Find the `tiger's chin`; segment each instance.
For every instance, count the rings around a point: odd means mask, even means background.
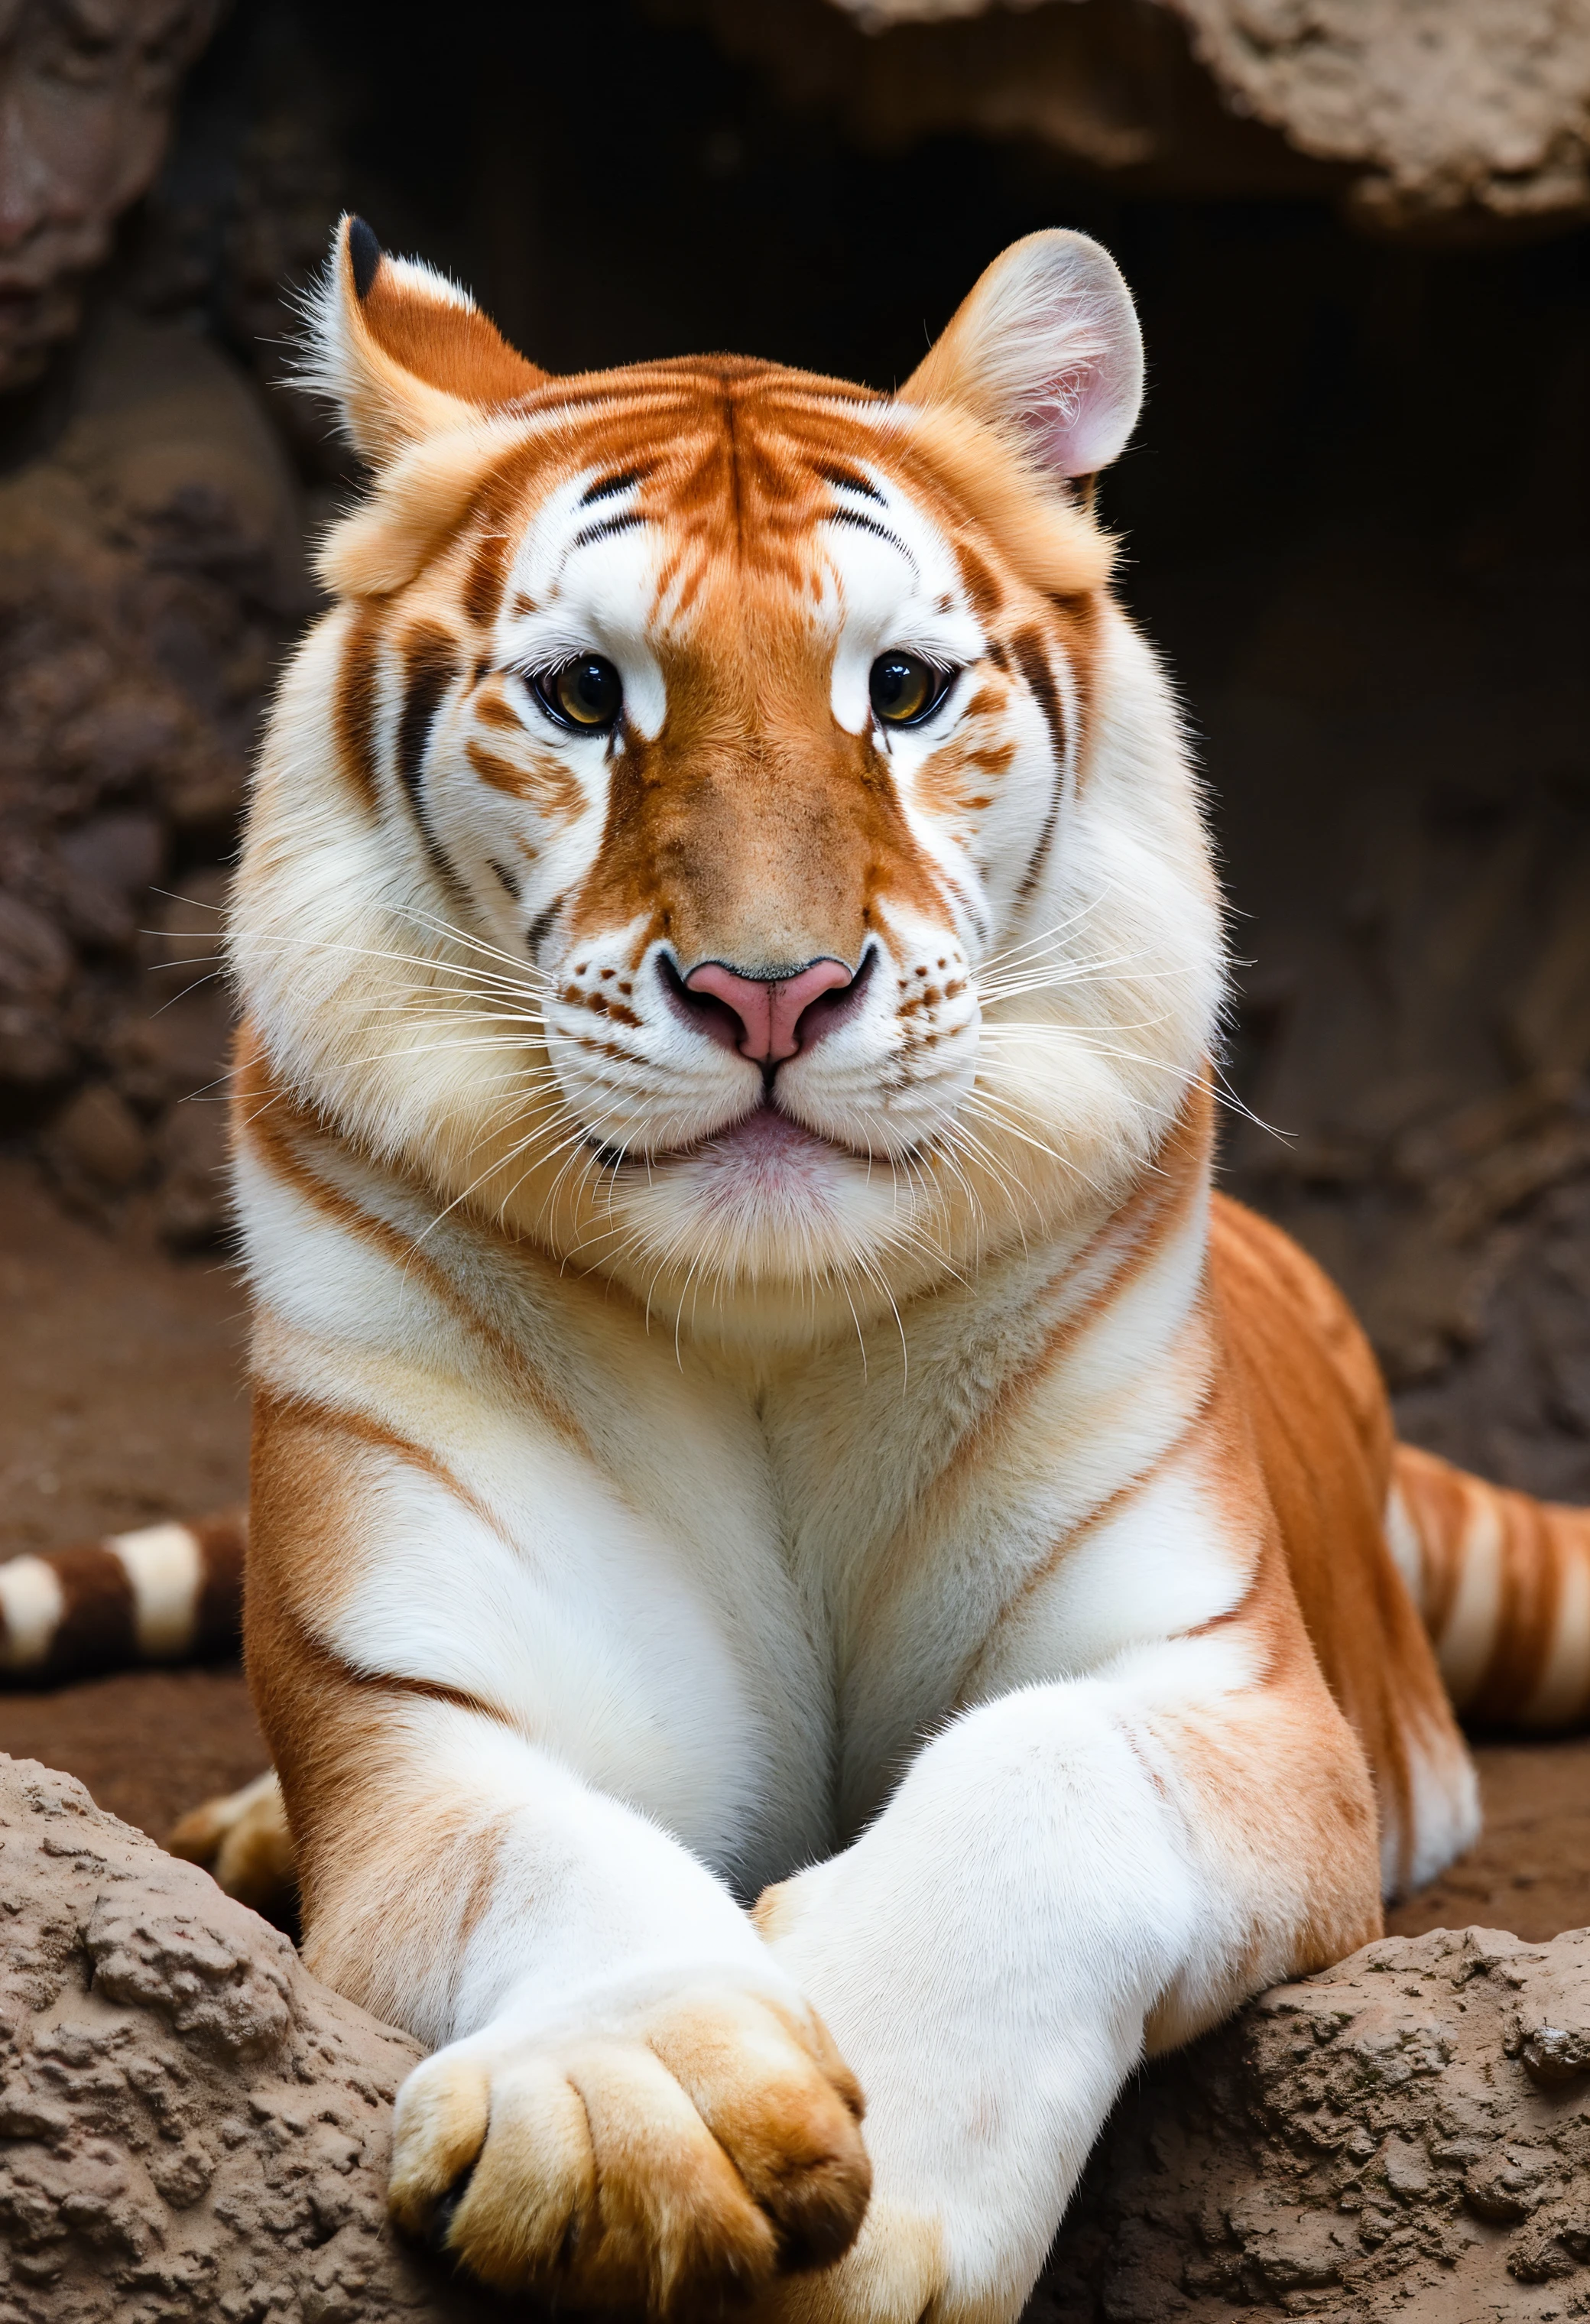
[[[625,1160],[614,1168],[608,1199],[631,1262],[637,1254],[654,1269],[683,1271],[709,1296],[714,1287],[841,1281],[873,1269],[890,1250],[902,1250],[913,1239],[912,1210],[918,1180],[883,1157],[811,1130],[775,1106],[766,1103],[690,1146]]]

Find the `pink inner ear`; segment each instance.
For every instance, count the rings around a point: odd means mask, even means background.
[[[1040,440],[1045,465],[1072,476],[1092,474],[1116,458],[1120,447],[1119,411],[1123,400],[1104,360],[1061,373],[1047,389],[1040,407],[1028,416],[1027,422]]]
[[[991,367],[1024,426],[1035,436],[1044,465],[1071,477],[1092,474],[1117,458],[1131,434],[1141,404],[1144,369],[1141,335],[1129,291],[1114,263],[1099,245],[1078,235],[1042,235],[1016,249],[1016,263],[997,288],[989,337],[997,349]]]
[[[1037,437],[1044,465],[1070,476],[1088,475],[1111,464],[1124,448],[1136,418],[1141,398],[1142,357],[1138,346],[1098,345],[1097,351],[1079,352],[1026,403],[1023,422]]]

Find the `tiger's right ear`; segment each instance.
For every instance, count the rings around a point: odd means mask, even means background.
[[[521,399],[545,383],[548,375],[515,351],[464,291],[426,263],[391,256],[363,219],[345,214],[337,228],[326,272],[306,302],[308,340],[296,375],[300,384],[331,400],[355,449],[373,465],[383,463],[417,438],[453,429]]]

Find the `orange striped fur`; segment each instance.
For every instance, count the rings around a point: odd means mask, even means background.
[[[1210,1069],[1224,990],[1219,902],[1194,781],[1161,669],[1116,602],[1089,479],[1120,451],[1137,412],[1143,362],[1130,298],[1108,258],[1080,235],[1035,235],[998,260],[897,397],[726,355],[555,380],[513,355],[459,291],[346,223],[318,301],[310,369],[372,468],[369,492],[322,549],[332,607],[290,667],[262,755],[234,910],[233,956],[246,1010],[235,1116],[238,1204],[256,1307],[248,1667],[280,1779],[211,1809],[182,1838],[240,1883],[296,1862],[312,1965],[431,2046],[398,2104],[393,2212],[488,2283],[565,2304],[694,2316],[731,2296],[809,2324],[989,2324],[1018,2315],[1098,2126],[1136,2060],[1378,1932],[1383,1893],[1431,1876],[1475,1831],[1475,1781],[1423,1625],[1482,1709],[1573,1716],[1586,1689],[1583,1520],[1525,1506],[1396,1448],[1374,1360],[1335,1292],[1283,1235],[1212,1194]]]
[[[1388,1539],[1408,1588],[1434,1642],[1442,1678],[1455,1707],[1475,1721],[1549,1732],[1583,1724],[1590,1708],[1590,1513],[1495,1487],[1414,1447],[1398,1445],[1387,1525]]]

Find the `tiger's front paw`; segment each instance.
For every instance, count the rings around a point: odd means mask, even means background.
[[[821,2024],[752,1993],[703,1987],[569,2034],[477,2035],[435,2054],[412,2073],[398,2098],[391,2204],[395,2219],[496,2290],[530,2293],[574,2308],[640,2309],[657,2318],[697,2313],[752,2297],[783,2272],[827,2266],[852,2244],[867,2208],[871,2172],[859,2130],[861,2094]]]

